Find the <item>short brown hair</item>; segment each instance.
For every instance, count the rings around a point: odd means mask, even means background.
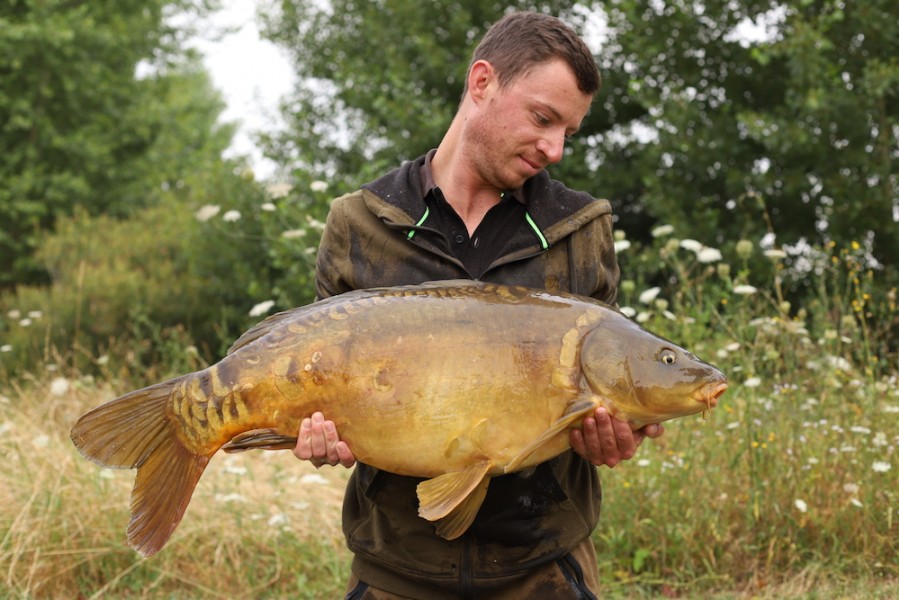
[[[468,68],[468,72],[477,60],[486,60],[495,68],[501,87],[530,71],[533,67],[555,59],[563,59],[569,66],[575,75],[580,91],[593,96],[600,88],[601,80],[593,55],[582,39],[567,25],[559,19],[550,15],[534,12],[512,12],[492,25],[475,50]],[[467,77],[466,82],[464,93],[467,89]]]

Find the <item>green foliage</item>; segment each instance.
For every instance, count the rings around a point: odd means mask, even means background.
[[[859,242],[870,252],[869,263],[883,265],[886,280],[896,282],[895,257],[899,252],[899,234],[896,225],[897,170],[896,135],[899,121],[899,24],[894,3],[884,0],[869,2],[808,2],[780,4],[766,1],[690,3],[594,2],[607,11],[610,34],[599,55],[608,86],[603,109],[595,116],[602,133],[589,140],[594,147],[588,155],[623,215],[645,211],[652,217],[714,243],[741,238],[758,239],[768,231],[757,197],[765,197],[769,220],[780,245]],[[748,40],[740,27],[752,23],[769,26],[764,41]]]
[[[634,276],[623,283],[622,306],[650,329],[663,334],[716,364],[728,375],[731,387],[709,419],[671,421],[664,437],[641,448],[636,461],[623,468],[603,472],[605,516],[595,534],[603,578],[628,593],[705,595],[713,590],[741,589],[754,594],[803,574],[803,591],[812,590],[838,572],[841,579],[896,578],[896,564],[881,557],[896,556],[897,467],[894,452],[899,443],[899,398],[894,331],[899,323],[896,288],[878,297],[874,273],[860,244],[811,249],[807,254],[814,266],[801,275],[783,267],[783,252],[764,251],[746,240],[730,241],[720,250],[677,238],[666,227],[645,245],[635,240],[618,239],[623,271]],[[793,276],[808,279],[814,297],[799,307],[781,297]],[[754,268],[756,255],[768,263],[766,268]]]
[[[14,0],[0,5],[0,121],[0,222],[0,263],[9,266],[0,271],[0,288],[47,279],[32,255],[42,232],[52,228],[57,216],[71,215],[78,205],[92,213],[113,212],[123,214],[149,204],[153,196],[145,192],[180,174],[158,171],[173,164],[155,162],[161,153],[189,150],[192,157],[204,149],[219,155],[227,144],[227,134],[198,147],[200,135],[210,136],[210,124],[221,109],[221,102],[206,90],[192,106],[171,102],[170,90],[178,81],[165,82],[167,66],[173,64],[179,33],[166,24],[165,15],[177,10],[201,14],[209,8],[204,0],[154,0],[146,2],[81,2]],[[135,74],[141,60],[156,67],[158,74],[141,80]],[[186,129],[195,132],[186,138],[181,137]],[[194,158],[182,164],[196,164]]]
[[[283,106],[287,127],[283,135],[267,135],[268,152],[280,162],[331,182],[335,189],[349,190],[438,145],[460,99],[470,53],[488,25],[513,8],[532,8],[534,2],[486,2],[473,0],[446,2],[425,2],[336,0],[325,4],[303,0],[271,1],[262,14],[265,35],[288,51],[299,79],[296,90]],[[571,12],[574,2],[540,2],[540,8],[552,12]]]
[[[823,1],[780,4],[765,0],[648,3],[630,0],[584,2],[545,2],[535,8],[559,15],[593,39],[604,37],[597,56],[605,82],[597,102],[554,174],[569,185],[611,199],[621,226],[645,242],[653,225],[668,223],[712,243],[743,238],[756,240],[776,230],[778,247],[860,243],[868,252],[868,264],[882,266],[882,280],[896,283],[895,257],[899,252],[897,220],[896,132],[899,127],[899,20],[890,0],[842,3]],[[285,0],[272,3],[266,14],[267,36],[290,52],[298,77],[297,90],[284,105],[287,131],[267,138],[269,153],[281,163],[306,170],[345,191],[437,145],[455,110],[470,52],[488,24],[512,8],[534,8],[534,3],[343,1],[328,3]],[[743,31],[752,23],[768,30],[763,39],[749,39]]]
[[[604,512],[594,533],[604,598],[893,598],[899,569],[893,559],[899,551],[899,461],[899,375],[888,331],[898,316],[895,289],[881,298],[872,294],[872,272],[860,245],[815,247],[816,261],[808,276],[815,299],[802,306],[790,306],[777,292],[791,275],[781,256],[740,239],[715,249],[677,236],[667,227],[646,243],[619,237],[622,266],[632,276],[622,287],[622,307],[633,307],[636,319],[717,364],[729,378],[730,387],[710,416],[668,421],[664,437],[643,443],[635,459],[601,472]],[[84,411],[128,389],[109,362],[101,380],[59,365],[55,373],[0,388],[0,451],[8,460],[1,484],[0,529],[8,532],[0,545],[0,566],[11,594],[52,597],[76,589],[86,595],[144,595],[158,599],[185,593],[211,596],[332,598],[344,592],[350,558],[340,531],[340,506],[347,470],[315,469],[285,453],[251,453],[213,457],[183,521],[165,550],[146,561],[123,544],[133,474],[99,469],[77,455],[66,434],[73,420]],[[251,217],[256,200],[223,205],[215,216],[200,223],[189,213],[184,219],[150,211],[144,221],[180,231],[195,229],[226,244],[255,244],[255,240],[238,236],[236,228],[254,230],[260,223],[290,232],[297,224],[289,205],[327,193],[319,185],[261,206],[257,224]],[[126,233],[137,238],[134,257],[92,250],[85,255],[141,266],[136,257],[148,234],[135,227]],[[151,365],[149,376],[164,377],[165,365]],[[27,329],[48,325],[46,316],[36,317]],[[241,219],[223,217],[240,209]]]
[[[262,243],[263,233],[258,219],[201,221],[195,217],[201,202],[211,195],[228,199],[228,209],[233,215],[252,216],[267,198],[256,182],[228,170],[234,167],[224,164],[197,180],[186,179],[157,204],[135,213],[131,219],[124,220],[105,215],[92,216],[82,209],[58,222],[57,231],[43,240],[38,258],[53,279],[50,286],[22,286],[0,298],[0,336],[9,351],[0,354],[0,374],[20,374],[52,359],[76,370],[112,374],[163,364],[165,373],[184,372],[221,356],[233,340],[256,320],[247,315],[254,304],[267,297],[273,275]]]

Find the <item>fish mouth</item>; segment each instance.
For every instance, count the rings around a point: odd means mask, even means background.
[[[725,381],[720,381],[706,386],[697,392],[695,399],[699,402],[705,404],[710,409],[717,407],[719,397],[728,389],[728,385]]]

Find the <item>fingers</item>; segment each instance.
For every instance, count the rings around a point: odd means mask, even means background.
[[[623,460],[628,460],[634,456],[639,445],[649,433],[642,430],[634,433],[627,422],[612,418],[605,408],[600,407],[595,412],[593,417],[585,418],[581,430],[575,429],[571,431],[570,438],[571,446],[576,452],[595,465],[599,466],[603,465],[614,467]],[[657,437],[660,433],[653,431],[653,437]]]
[[[306,418],[301,422],[294,454],[302,460],[309,460],[317,469],[325,464],[333,466],[340,464],[349,469],[355,462],[355,458],[345,442],[340,441],[336,427],[333,422],[326,420],[321,412],[317,412]]]

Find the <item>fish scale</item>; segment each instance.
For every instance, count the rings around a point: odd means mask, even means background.
[[[714,406],[728,385],[722,373],[684,349],[645,330],[612,307],[581,296],[469,281],[448,281],[411,286],[356,291],[271,316],[239,337],[222,360],[205,369],[126,394],[84,415],[72,429],[72,440],[84,456],[106,467],[137,468],[127,541],[145,557],[160,551],[180,521],[210,457],[220,450],[293,449],[301,420],[318,410],[324,413],[360,462],[391,472],[423,479],[417,490],[421,517],[434,522],[436,533],[450,540],[466,533],[487,493],[491,477],[533,467],[569,449],[569,431],[600,406],[635,427],[697,413]]]

